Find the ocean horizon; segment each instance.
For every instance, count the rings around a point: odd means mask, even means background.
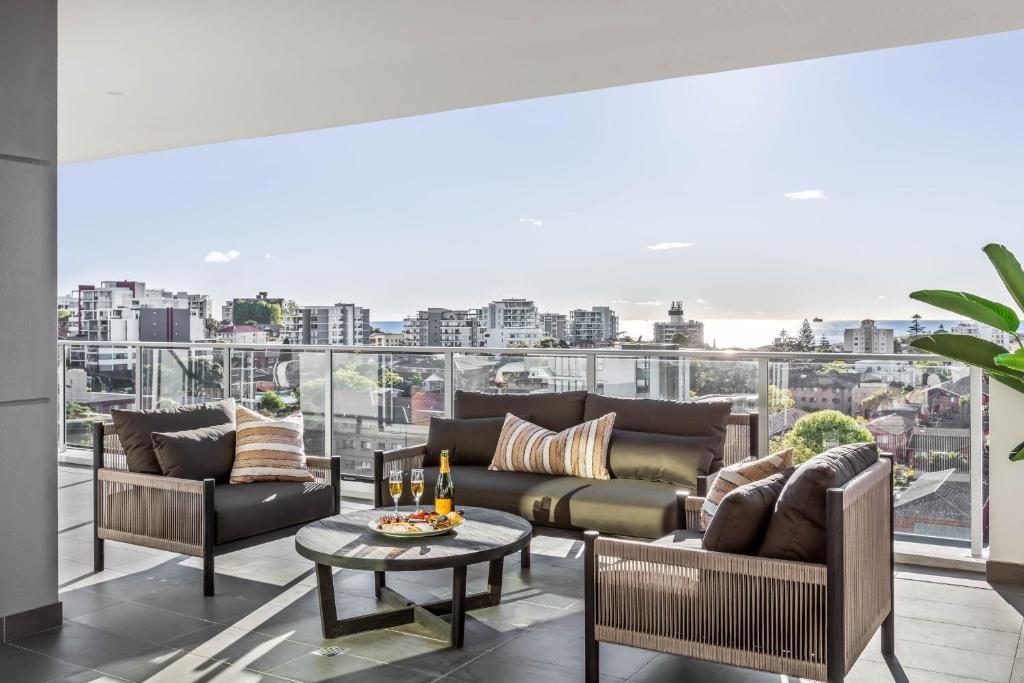
[[[703,321],[705,326],[705,341],[711,347],[725,349],[754,349],[771,344],[783,329],[793,337],[798,333],[804,319],[709,319]],[[824,335],[832,344],[843,344],[843,330],[860,326],[861,320],[825,320],[821,322],[810,322],[817,339]],[[636,339],[648,340],[652,339],[654,320],[629,319],[620,321],[620,331]],[[913,321],[909,319],[876,320],[877,327],[893,329],[896,337],[906,336]],[[956,319],[921,319],[921,325],[929,332],[940,328],[947,329],[961,321]],[[403,321],[372,321],[372,325],[386,332],[397,333],[402,331]]]

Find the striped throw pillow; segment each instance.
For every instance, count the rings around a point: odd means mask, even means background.
[[[610,479],[607,463],[608,446],[616,414],[612,413],[556,433],[517,417],[509,413],[506,417],[495,453],[489,469],[495,470],[539,473],[597,479]]]
[[[235,458],[230,477],[231,485],[261,481],[289,481],[310,482],[316,480],[306,467],[303,443],[303,422],[301,413],[283,418],[269,418],[239,405],[236,410],[236,437]]]
[[[707,494],[701,509],[700,518],[701,531],[706,531],[720,503],[729,492],[741,486],[768,478],[793,466],[793,449],[789,448],[756,460],[738,463],[719,470]]]

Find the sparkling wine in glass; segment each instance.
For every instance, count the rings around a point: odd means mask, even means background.
[[[398,515],[398,501],[402,493],[403,487],[403,472],[399,469],[390,471],[389,476],[389,492],[393,500],[395,508],[395,515]]]
[[[410,479],[411,492],[415,500],[416,511],[420,511],[420,499],[424,491],[424,476],[423,469],[412,469]]]

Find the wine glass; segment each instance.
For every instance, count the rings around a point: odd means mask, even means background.
[[[419,512],[420,508],[420,499],[424,491],[424,474],[423,469],[411,469],[410,482],[411,492],[415,500],[416,511]]]
[[[398,501],[402,493],[403,485],[403,474],[400,469],[390,470],[389,477],[389,492],[393,500],[395,508],[395,515],[398,516]]]

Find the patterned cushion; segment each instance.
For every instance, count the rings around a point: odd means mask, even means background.
[[[235,459],[230,478],[231,485],[261,481],[292,481],[311,482],[316,480],[306,467],[303,443],[303,422],[301,413],[283,418],[269,418],[239,405],[236,411],[236,438]]]
[[[506,417],[495,453],[489,469],[495,470],[565,475],[595,479],[610,479],[607,461],[608,445],[616,414],[610,413],[594,420],[576,425],[558,433],[543,428],[508,413]]]
[[[701,531],[707,530],[720,502],[731,491],[743,485],[764,479],[793,466],[792,457],[792,449],[786,449],[779,452],[757,460],[734,464],[719,471],[705,499],[701,512]]]

